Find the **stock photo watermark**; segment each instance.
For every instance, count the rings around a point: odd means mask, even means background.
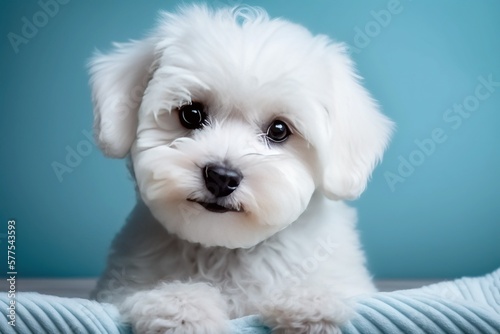
[[[41,29],[45,27],[49,22],[53,18],[59,13],[62,5],[66,5],[71,0],[40,0],[37,2],[39,10],[30,15],[21,17],[20,29],[16,32],[8,32],[7,37],[13,50],[16,54],[20,52],[20,46],[28,44],[30,40],[36,37]]]
[[[332,235],[327,235],[325,238],[316,238],[316,245],[312,251],[305,254],[300,261],[292,265],[292,266],[288,271],[284,272],[284,280],[287,284],[286,285],[291,287],[294,289],[299,289],[301,284],[305,282],[316,272],[320,269],[322,264],[330,260],[337,250],[338,246]],[[276,305],[274,300],[268,299],[262,304],[263,309],[274,309]]]
[[[460,103],[455,103],[443,112],[442,116],[443,126],[435,127],[425,139],[414,139],[415,148],[407,154],[398,156],[398,167],[394,170],[385,172],[384,175],[386,182],[391,192],[395,191],[398,184],[403,183],[414,173],[417,168],[424,164],[427,158],[434,154],[439,146],[447,141],[449,136],[450,131],[446,127],[454,131],[458,130],[462,125],[465,120],[469,119],[473,114],[479,110],[481,103],[488,99],[500,86],[500,81],[495,81],[492,74],[485,76],[479,76],[477,79],[478,83],[472,93],[464,97]]]
[[[63,182],[65,174],[70,174],[79,166],[80,166],[84,158],[90,155],[97,146],[91,131],[85,129],[80,132],[84,138],[78,142],[75,146],[66,145],[65,149],[66,153],[64,159],[58,161],[54,160],[51,164],[52,169],[59,182]],[[137,113],[144,92],[150,79],[150,74],[146,73],[143,77],[140,83],[131,88],[130,92],[123,100],[119,102],[117,108],[119,117],[118,120],[121,121],[125,120],[133,113]]]
[[[8,324],[13,327],[17,326],[16,325],[16,280],[17,276],[16,261],[16,221],[12,219],[7,221],[7,272],[6,272],[8,287],[7,295],[9,302],[7,308],[7,312]]]
[[[328,261],[338,247],[331,235],[329,235],[325,238],[316,238],[317,245],[309,256],[305,256],[298,264],[294,265],[292,269],[285,273],[285,279],[290,282],[294,287],[299,285],[320,268],[321,263]]]
[[[60,161],[53,161],[51,164],[53,171],[59,182],[63,182],[65,174],[69,174],[73,172],[75,168],[79,166],[82,162],[84,157],[89,156],[93,151],[95,146],[93,137],[91,132],[87,130],[82,130],[81,134],[86,138],[81,140],[72,148],[69,144],[65,148],[66,154],[64,160]]]
[[[358,54],[362,52],[362,50],[369,46],[373,39],[374,39],[381,34],[383,30],[389,26],[394,18],[402,13],[405,7],[400,0],[389,0],[384,9],[374,10],[370,10],[370,16],[373,18],[363,25],[354,27],[354,36],[351,44],[347,44],[350,52]],[[410,2],[413,0],[406,0],[406,2]]]

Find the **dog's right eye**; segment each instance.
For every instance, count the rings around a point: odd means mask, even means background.
[[[185,105],[179,108],[179,118],[180,122],[185,128],[190,129],[198,129],[202,127],[206,124],[206,120],[207,116],[205,112],[204,113],[204,108],[203,104],[197,102],[193,102],[193,103]]]

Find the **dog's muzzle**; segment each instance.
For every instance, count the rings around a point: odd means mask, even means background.
[[[203,170],[203,176],[205,181],[205,185],[208,190],[217,198],[224,197],[230,195],[239,185],[243,177],[240,171],[233,169],[220,165],[207,165]]]
[[[243,178],[243,176],[239,170],[229,168],[225,166],[221,165],[210,164],[202,168],[203,180],[204,178],[206,189],[217,199],[221,199],[233,193],[237,188]],[[219,213],[224,213],[229,211],[234,212],[243,212],[243,208],[240,204],[236,207],[218,204],[217,202],[224,202],[223,200],[219,201],[202,201],[188,198],[187,201],[195,202],[203,206],[208,211]]]

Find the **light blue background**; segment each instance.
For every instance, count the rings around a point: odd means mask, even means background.
[[[479,75],[500,82],[500,1],[400,1],[400,11],[383,26],[376,22],[373,12],[387,9],[390,1],[279,1],[247,1],[264,7],[274,16],[282,16],[305,25],[315,33],[325,33],[356,48],[353,56],[369,88],[398,127],[382,165],[378,167],[366,192],[353,205],[359,208],[359,226],[371,269],[377,278],[401,278],[452,277],[483,274],[500,266],[500,129],[500,86],[455,130],[443,118],[446,110],[475,92]],[[92,115],[85,63],[95,48],[108,50],[111,42],[139,38],[152,27],[158,9],[175,9],[175,1],[123,1],[92,2],[72,1],[59,7],[59,12],[15,53],[7,37],[9,32],[21,34],[23,16],[30,20],[42,8],[34,1],[3,1],[0,6],[1,37],[0,196],[0,259],[6,259],[6,227],[9,217],[17,221],[17,277],[88,277],[98,275],[103,268],[109,243],[134,204],[133,186],[123,161],[106,159],[95,146],[91,146],[82,131],[91,131]],[[429,138],[435,128],[441,128],[447,139],[392,191],[385,177],[388,172],[396,173],[402,156],[407,160],[418,148],[414,141]],[[65,164],[67,147],[76,150],[78,146],[91,151],[60,183],[51,165],[54,161]],[[371,29],[369,40],[359,40],[359,30]],[[1,260],[2,275],[5,271],[6,261]]]

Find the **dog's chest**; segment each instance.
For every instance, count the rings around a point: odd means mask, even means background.
[[[282,244],[270,242],[251,249],[205,248],[199,245],[185,244],[166,250],[161,261],[165,266],[160,281],[180,281],[203,282],[217,287],[227,302],[231,316],[240,316],[256,311],[258,307],[258,300],[279,288],[283,288],[294,284],[301,274],[300,279],[304,278],[304,274],[297,272],[300,265],[296,260],[302,258],[296,255],[296,250],[292,248],[285,251]]]

